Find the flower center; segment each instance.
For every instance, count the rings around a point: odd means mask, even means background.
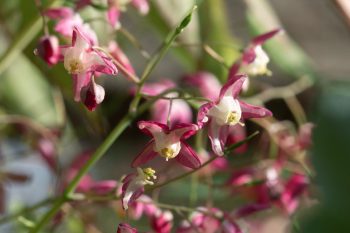
[[[230,112],[227,117],[226,122],[228,124],[233,125],[238,123],[240,119],[240,117],[238,113],[236,112]]]
[[[155,179],[158,177],[155,175],[156,171],[155,170],[149,167],[150,168],[147,168],[143,169],[143,172],[145,176],[146,181],[147,180]]]
[[[163,148],[160,152],[161,156],[165,158],[167,162],[170,159],[174,158],[177,155],[173,149],[169,148]]]
[[[83,65],[80,61],[76,59],[73,59],[69,61],[68,65],[69,66],[65,68],[67,69],[69,73],[73,74],[77,74],[81,73],[84,69]]]

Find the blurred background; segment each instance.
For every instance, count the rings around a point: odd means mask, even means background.
[[[272,217],[258,232],[350,232],[349,214],[350,204],[350,181],[349,177],[350,155],[350,91],[349,87],[350,69],[350,0],[202,0],[189,26],[152,73],[150,82],[168,78],[180,83],[184,75],[200,70],[206,70],[215,74],[222,83],[227,76],[227,70],[204,51],[200,43],[207,43],[228,64],[233,64],[252,37],[278,27],[285,29],[285,34],[268,42],[265,47],[271,59],[269,66],[274,75],[267,77],[258,77],[256,82],[274,86],[284,86],[306,77],[312,81],[312,86],[296,93],[307,115],[307,119],[316,124],[310,156],[316,176],[309,192],[313,195],[312,203],[292,217],[298,220],[298,226],[286,229],[287,221],[285,216]],[[61,63],[51,68],[33,53],[43,32],[40,14],[33,0],[0,1],[0,191],[2,217],[24,207],[31,206],[57,193],[58,176],[51,171],[43,157],[42,139],[59,138],[54,155],[59,162],[62,174],[75,157],[85,151],[94,150],[103,140],[127,111],[131,97],[129,89],[133,86],[122,77],[102,77],[97,81],[105,86],[106,98],[96,111],[90,112],[80,103],[73,102],[72,80]],[[147,61],[140,51],[144,50],[151,55],[155,52],[167,34],[197,1],[191,0],[150,0],[151,10],[147,16],[141,16],[131,7],[121,15],[121,24],[124,32],[110,33],[105,22],[93,19],[101,17],[102,10],[92,7],[84,8],[80,13],[83,19],[90,23],[97,33],[101,45],[106,45],[111,38],[117,41],[140,76]],[[124,174],[130,172],[130,163],[148,139],[140,134],[135,124],[127,129],[90,173],[97,179],[118,179]],[[102,232],[114,232],[120,216],[116,216],[114,207],[96,209],[100,216],[96,221]],[[191,188],[183,181],[176,185],[165,189],[162,199],[177,202],[187,202],[186,192],[175,192],[179,189],[187,190]],[[291,112],[279,98],[267,101],[266,106],[272,109],[277,120],[292,120]],[[22,222],[17,220],[11,223],[0,220],[0,232],[26,232]],[[73,215],[68,224],[67,232],[84,232],[78,215]],[[43,7],[68,5],[75,1],[54,1],[44,0]],[[204,187],[199,187],[198,200],[205,199],[207,192]],[[226,206],[221,194],[217,193],[215,198],[217,205]],[[146,113],[138,119],[148,118],[150,114]],[[42,207],[37,214],[44,213],[46,209]],[[54,22],[49,22],[51,29]],[[49,144],[45,149],[52,149]],[[61,44],[70,43],[64,40]]]

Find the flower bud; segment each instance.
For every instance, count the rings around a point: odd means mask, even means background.
[[[37,48],[37,49],[34,50],[35,55],[37,55],[41,57],[49,66],[54,65],[59,61],[60,55],[59,43],[57,37],[53,36],[43,36],[39,41]]]

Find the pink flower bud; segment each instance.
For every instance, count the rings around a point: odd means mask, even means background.
[[[81,99],[84,104],[90,111],[94,111],[99,104],[104,100],[105,94],[104,88],[102,86],[95,83],[94,79],[92,79],[90,83],[86,86],[81,89]]]
[[[149,5],[147,0],[132,0],[131,3],[139,12],[140,14],[144,15],[148,14],[149,10]]]
[[[53,65],[57,64],[60,58],[60,51],[59,44],[58,40],[56,36],[43,36],[39,41],[37,48],[34,52],[35,54],[39,56],[49,65]]]
[[[137,233],[137,229],[132,227],[128,224],[124,223],[120,223],[118,226],[117,233]]]

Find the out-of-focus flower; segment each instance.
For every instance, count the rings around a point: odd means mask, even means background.
[[[129,224],[125,223],[120,223],[118,226],[117,233],[137,233],[137,229],[130,226]]]
[[[234,188],[235,192],[239,191],[249,198],[253,200],[253,203],[246,205],[235,210],[233,216],[237,218],[244,217],[251,214],[270,208],[273,204],[279,207],[287,213],[291,214],[297,209],[299,197],[304,193],[308,184],[308,180],[306,176],[298,173],[293,173],[287,181],[282,177],[281,172],[280,165],[276,162],[274,166],[269,166],[265,168],[261,167],[253,169],[245,169],[236,172],[232,175],[227,184]]]
[[[299,174],[293,174],[287,182],[284,187],[284,189],[282,193],[280,198],[280,202],[284,210],[289,214],[295,213],[294,212],[298,206],[299,202],[299,196],[304,192],[308,185],[308,180],[306,176]]]
[[[150,110],[151,114],[151,120],[165,124],[166,124],[169,116],[170,125],[173,126],[179,123],[188,123],[192,122],[192,112],[190,107],[185,100],[177,99],[171,100],[163,99],[158,99],[153,105]],[[161,80],[163,81],[152,83],[148,83],[143,86],[140,92],[145,95],[154,96],[161,94],[163,92],[176,87],[176,84],[170,80],[166,79]],[[177,93],[169,93],[164,96],[168,98],[173,98],[178,96]],[[171,106],[171,111],[169,112]]]
[[[177,162],[178,162],[184,166],[191,168],[196,168],[200,166],[200,161],[198,157],[191,147],[185,142],[185,140],[196,133],[198,129],[198,126],[193,124],[178,124],[170,129],[167,125],[156,122],[150,121],[140,121],[137,126],[146,134],[152,137],[152,139],[146,146],[140,154],[136,157],[132,163],[132,167],[136,167],[147,162],[152,159],[158,154],[162,157],[164,157],[166,161],[175,158]]]
[[[132,219],[137,220],[143,216],[143,214],[147,215],[149,217],[153,216],[156,212],[158,209],[159,208],[155,205],[150,197],[146,195],[141,195],[137,200],[129,205],[128,214]]]
[[[59,42],[56,36],[51,35],[49,36],[44,36],[40,38],[37,48],[35,49],[34,53],[39,56],[49,65],[54,65],[58,63],[60,59],[61,55],[60,53]]]
[[[197,207],[198,211],[194,212],[190,215],[189,220],[185,220],[181,222],[179,227],[176,232],[179,233],[196,233],[194,232],[203,233],[213,233],[218,232],[219,229],[221,224],[220,220],[217,218],[223,216],[223,214],[219,209],[213,208],[209,209],[204,207]],[[205,213],[204,212],[210,213],[210,215]],[[217,217],[213,216],[217,214]]]
[[[152,185],[154,184],[152,180],[158,178],[155,176],[155,172],[153,169],[149,168],[141,169],[142,168],[137,168],[137,173],[132,173],[126,176],[122,181],[123,185],[122,186],[122,205],[125,210],[127,210],[130,204],[131,204],[137,199],[144,193],[144,186],[147,185]]]
[[[188,85],[192,87],[193,87],[200,92],[200,95],[213,101],[215,101],[219,93],[222,86],[218,80],[213,74],[205,71],[201,71],[194,74],[185,76],[184,78],[184,82]]]
[[[253,39],[249,45],[245,50],[242,55],[240,61],[234,63],[230,70],[229,77],[233,77],[240,71],[247,74],[251,76],[263,75],[266,74],[268,75],[272,72],[267,69],[267,65],[270,60],[267,54],[262,48],[262,44],[282,31],[281,29],[277,29],[258,36]]]
[[[163,211],[159,209],[156,212],[151,219],[151,226],[155,233],[169,233],[171,232],[173,217],[172,213],[169,211]]]
[[[209,123],[209,129],[208,133],[214,153],[218,155],[223,155],[223,150],[229,134],[230,127],[240,124],[243,125],[243,120],[251,118],[260,118],[270,116],[273,114],[268,110],[261,107],[251,105],[237,99],[243,84],[248,77],[245,75],[237,75],[228,81],[221,89],[219,97],[216,102],[210,102],[201,106],[198,113],[198,124],[201,128],[205,124]]]
[[[138,10],[140,14],[145,15],[149,12],[149,5],[147,0],[108,0],[107,20],[112,27],[116,29],[120,29],[120,24],[119,19],[122,11],[125,11],[128,4],[130,3]]]
[[[50,8],[45,11],[44,14],[45,15],[52,19],[57,20],[57,22],[54,29],[63,36],[67,38],[71,38],[74,28],[78,27],[84,34],[91,44],[96,45],[98,44],[98,42],[96,34],[91,28],[89,24],[83,22],[83,21],[79,14],[75,13],[74,12],[71,8],[65,7],[58,7],[56,8]]]
[[[92,43],[85,36],[79,28],[75,27],[73,33],[72,42],[71,46],[67,46],[61,49],[64,59],[64,66],[68,72],[72,75],[74,83],[74,97],[75,101],[81,101],[81,92],[83,87],[87,87],[83,95],[85,104],[90,110],[94,110],[97,104],[101,103],[104,97],[104,91],[102,87],[94,83],[92,76],[97,72],[113,75],[117,75],[117,69],[111,60],[104,54],[92,47]]]

